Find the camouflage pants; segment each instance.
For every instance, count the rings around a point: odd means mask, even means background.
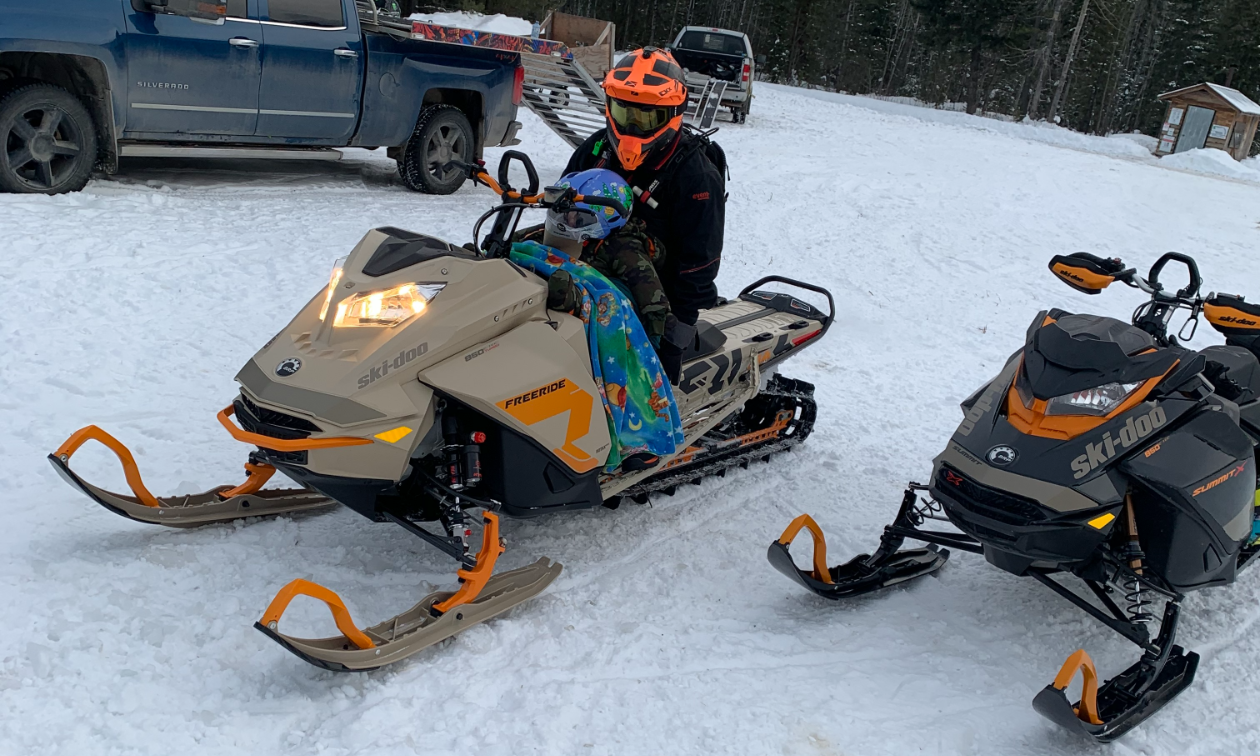
[[[669,302],[656,269],[663,264],[665,252],[662,246],[648,235],[643,222],[632,218],[627,224],[604,239],[587,243],[583,250],[582,261],[592,266],[606,277],[621,284],[628,290],[648,337],[655,346],[659,346],[671,311]],[[577,307],[581,297],[568,274],[558,270],[548,281],[548,307],[571,312]]]

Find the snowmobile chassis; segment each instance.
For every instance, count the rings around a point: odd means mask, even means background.
[[[1111,552],[1102,552],[1096,569],[1110,576],[1105,582],[1077,575],[1101,607],[1052,577],[1055,571],[1031,568],[1025,573],[1143,650],[1140,660],[1100,686],[1093,659],[1082,649],[1069,656],[1053,681],[1035,696],[1033,706],[1039,713],[1057,724],[1105,743],[1115,740],[1163,707],[1193,682],[1200,656],[1175,644],[1182,594],[1168,589]],[[936,572],[949,560],[949,548],[983,555],[982,544],[967,534],[920,529],[928,521],[949,522],[938,502],[918,496],[930,488],[913,482],[906,488],[896,519],[885,528],[874,555],[862,554],[834,568],[826,568],[826,543],[820,528],[809,515],[800,515],[769,548],[767,556],[774,568],[816,595],[833,600],[856,597]],[[802,529],[809,530],[813,543],[813,571],[800,570],[791,559],[789,546]],[[1148,625],[1153,618],[1146,610],[1145,590],[1167,599],[1158,634],[1152,639]],[[1065,692],[1079,671],[1083,676],[1082,699],[1070,704]],[[1260,549],[1260,544],[1246,548],[1239,557],[1239,570],[1250,564]],[[1129,604],[1127,611],[1112,598],[1113,586],[1124,586]],[[927,543],[928,548],[899,551],[907,538]]]
[[[301,579],[290,582],[275,597],[255,627],[301,659],[331,671],[369,670],[399,661],[540,594],[561,572],[562,566],[547,559],[495,576],[494,567],[506,547],[499,535],[499,514],[521,516],[504,492],[482,492],[479,451],[467,452],[466,441],[453,440],[444,427],[445,443],[425,457],[412,458],[408,473],[366,511],[354,502],[350,507],[374,520],[394,522],[460,563],[458,591],[432,593],[408,610],[361,631],[340,596],[324,586]],[[761,374],[796,353],[798,347],[823,335],[834,321],[834,298],[823,288],[778,276],[768,276],[745,288],[733,305],[745,308],[740,315],[709,327],[738,334],[739,344],[763,344],[717,355],[722,343],[694,355],[694,404],[684,431],[691,444],[658,467],[601,476],[593,500],[579,500],[581,506],[616,506],[625,498],[642,502],[654,491],[672,492],[679,486],[793,447],[810,435],[816,414],[812,385],[772,375],[762,386]],[[287,514],[329,506],[346,498],[322,494],[302,476],[308,451],[371,445],[374,439],[345,436],[310,438],[303,420],[257,405],[242,392],[237,401],[217,414],[219,422],[236,440],[256,447],[246,462],[247,481],[236,487],[224,486],[198,494],[161,498],[153,496],[144,485],[132,454],[122,443],[94,425],[79,430],[49,457],[56,470],[73,486],[114,513],[139,521],[176,527],[190,527],[254,516]],[[510,150],[501,161],[497,183],[481,166],[460,165],[474,181],[490,187],[504,202],[476,221],[475,241],[483,222],[495,214],[493,229],[479,246],[486,258],[506,258],[522,209],[576,201],[616,205],[613,200],[580,197],[552,186],[539,194],[537,174],[527,156]],[[88,483],[69,468],[72,455],[88,441],[97,441],[114,453],[121,463],[131,496],[114,493]],[[278,623],[296,596],[312,597],[328,606],[340,635],[316,639],[297,638],[281,633]],[[774,281],[826,295],[830,308],[826,315],[789,295],[754,289]],[[278,468],[310,487],[298,489],[261,490]],[[510,161],[521,160],[529,177],[529,189],[516,191],[507,182]],[[483,526],[479,551],[472,551],[469,509],[481,509]],[[409,426],[372,437],[392,444],[413,431]],[[756,330],[764,317],[780,319],[772,330]],[[485,433],[470,433],[474,451],[487,438]],[[338,267],[327,289],[329,301],[342,271]],[[440,522],[444,536],[420,524],[435,520]],[[715,354],[713,365],[702,358]]]

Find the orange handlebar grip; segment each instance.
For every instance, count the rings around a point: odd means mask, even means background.
[[[305,595],[321,601],[327,605],[331,612],[338,630],[361,650],[375,647],[374,642],[357,628],[343,602],[336,593],[318,584],[301,579],[295,579],[280,590],[266,610],[260,622],[270,629],[275,630],[279,621],[292,599],[298,595]]]

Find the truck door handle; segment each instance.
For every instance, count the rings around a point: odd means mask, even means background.
[[[358,52],[345,48],[334,49],[334,55],[345,58],[358,58]]]
[[[229,40],[229,44],[236,47],[245,48],[256,48],[260,46],[260,42],[244,37],[234,37]]]

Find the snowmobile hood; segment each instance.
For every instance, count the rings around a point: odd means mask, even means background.
[[[257,400],[314,420],[318,425],[354,426],[414,412],[413,403],[403,397],[403,387],[414,382],[419,372],[471,346],[508,331],[541,312],[545,296],[539,279],[524,275],[505,260],[488,260],[436,238],[388,227],[371,230],[336,268],[328,286],[315,295],[289,324],[242,368],[236,379]],[[403,286],[420,287],[435,294],[419,312],[393,325],[346,326],[339,323],[338,311],[376,293],[396,291]]]
[[[1178,350],[1159,349],[1151,336],[1138,328],[1113,318],[1053,311],[1040,314],[1032,326],[1024,349],[1023,372],[1027,387],[1036,399],[1046,400],[1110,383],[1133,383],[1162,375],[1179,359]]]

